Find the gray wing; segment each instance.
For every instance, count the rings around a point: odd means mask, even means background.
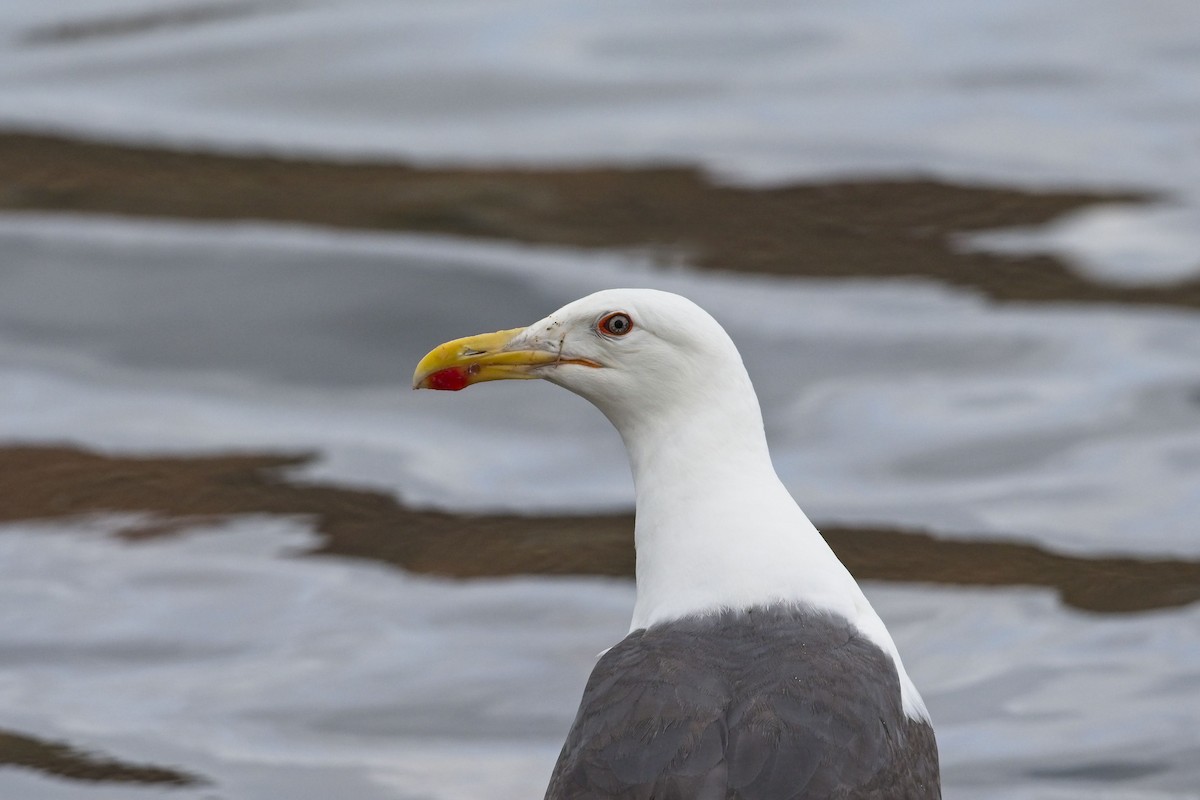
[[[845,622],[826,615],[764,609],[689,619],[633,633],[602,657],[589,679],[578,714],[558,760],[546,796],[548,800],[611,798],[650,800],[782,800],[796,798],[939,798],[936,744],[930,726],[906,719],[901,709],[898,677],[890,658]]]

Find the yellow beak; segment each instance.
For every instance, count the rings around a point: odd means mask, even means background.
[[[436,347],[419,362],[413,377],[413,389],[458,390],[472,384],[496,380],[538,378],[535,368],[568,363],[597,367],[601,365],[586,359],[564,358],[561,353],[539,349],[509,348],[510,343],[526,329],[518,328],[456,339]]]

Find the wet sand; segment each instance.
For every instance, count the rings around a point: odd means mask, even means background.
[[[588,248],[637,248],[670,263],[684,262],[702,268],[824,278],[927,278],[979,292],[996,301],[1152,304],[1200,309],[1200,278],[1170,286],[1122,287],[1095,282],[1052,258],[965,253],[954,242],[959,233],[1015,226],[1035,226],[1097,203],[1134,202],[1149,199],[1134,193],[1030,192],[1007,188],[957,185],[923,179],[799,184],[766,189],[730,186],[691,166],[566,168],[434,168],[391,163],[356,163],[185,152],[8,133],[0,135],[0,209],[87,212],[203,220],[267,220],[360,229],[431,233]]]
[[[44,774],[68,780],[182,787],[202,785],[208,782],[199,777],[171,769],[152,765],[127,763],[110,757],[80,750],[62,742],[50,741],[6,730],[0,729],[0,767],[17,767],[35,770]]]
[[[383,493],[327,485],[289,483],[285,471],[304,464],[309,457],[268,454],[146,458],[106,456],[68,447],[8,447],[0,451],[0,522],[61,518],[105,512],[141,512],[152,516],[121,533],[130,543],[180,532],[195,523],[251,513],[308,517],[324,541],[307,555],[355,557],[382,562],[415,572],[461,578],[525,575],[632,576],[634,564],[631,515],[562,517],[472,516],[412,510]],[[968,586],[1027,586],[1054,589],[1068,606],[1091,612],[1126,613],[1181,606],[1200,601],[1200,561],[1087,558],[1055,554],[1036,546],[1012,541],[945,540],[917,531],[820,527],[829,544],[858,579],[895,582]]]

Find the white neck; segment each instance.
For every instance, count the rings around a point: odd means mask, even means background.
[[[636,488],[636,599],[631,631],[695,614],[776,604],[789,604],[838,614],[849,620],[893,658],[900,677],[904,709],[910,717],[928,719],[924,704],[905,672],[889,633],[851,576],[779,480],[770,459],[757,398],[740,362],[736,380],[667,401],[681,406],[672,413],[637,414],[626,406],[617,414],[606,412],[621,434],[628,450]]]

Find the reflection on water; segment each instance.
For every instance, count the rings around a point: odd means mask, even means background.
[[[631,257],[408,237],[23,217],[0,220],[0,246],[11,257],[0,277],[0,433],[6,441],[71,440],[118,451],[314,450],[320,458],[307,475],[343,483],[366,483],[452,509],[477,504],[534,511],[628,506],[630,493],[620,443],[594,409],[555,387],[490,385],[449,397],[409,392],[409,369],[430,344],[467,332],[512,326],[600,286],[633,283],[683,291],[714,310],[740,344],[762,393],[774,452],[785,478],[812,514],[823,519],[933,526],[945,534],[1019,536],[1090,553],[1195,553],[1200,406],[1195,401],[1200,324],[1192,313],[1146,309],[990,306],[971,296],[924,284],[812,283],[655,270]],[[0,709],[6,730],[203,777],[232,797],[525,798],[540,792],[595,655],[624,632],[632,600],[629,584],[577,579],[438,582],[356,562],[279,557],[312,544],[305,522],[285,517],[246,517],[195,534],[123,545],[103,535],[129,520],[6,526],[0,538]],[[1040,590],[871,587],[872,598],[894,633],[937,721],[948,796],[1005,800],[1030,797],[1194,797],[1200,682],[1200,605],[1108,617],[1072,611]],[[12,769],[0,773],[0,792],[31,798],[116,798],[108,786],[72,785]],[[171,796],[209,796],[183,787]]]
[[[0,663],[0,709],[7,723],[32,734],[200,774],[228,797],[363,798],[526,798],[540,794],[597,652],[624,635],[633,598],[630,584],[596,579],[528,579],[458,583],[419,578],[358,562],[279,558],[312,541],[303,523],[250,517],[176,537],[130,546],[104,535],[129,520],[6,526],[0,536],[0,609],[23,608],[0,625],[0,649],[41,647],[38,663]],[[1194,712],[1179,702],[1200,692],[1200,608],[1108,618],[1065,610],[1046,592],[866,587],[887,621],[937,723],[947,798],[1118,797],[1117,790],[1181,799],[1200,782]],[[107,797],[16,773],[0,772],[0,791],[33,786],[22,797]],[[153,649],[163,640],[194,659],[164,658]],[[205,790],[176,789],[170,796],[206,797]]]
[[[697,162],[726,176],[770,182],[800,176],[925,174],[1009,184],[1143,188],[1164,198],[1161,208],[1128,207],[1081,219],[1035,245],[1073,255],[1087,269],[1127,282],[1200,272],[1200,153],[1194,141],[1200,114],[1199,7],[1193,0],[1017,0],[990,4],[854,0],[833,4],[791,4],[762,0],[697,7],[674,0],[538,2],[323,0],[279,3],[98,0],[8,0],[0,26],[0,79],[0,124],[224,149],[387,157],[461,163],[621,161]]]
[[[234,517],[265,514],[308,520],[322,543],[301,555],[354,557],[387,564],[416,573],[464,579],[536,575],[634,577],[634,522],[632,513],[543,516],[458,514],[409,508],[384,492],[281,479],[282,473],[312,462],[315,456],[241,453],[237,454],[157,456],[102,455],[64,446],[0,447],[0,523],[67,520],[95,514],[122,512],[141,515],[119,532],[123,541],[140,542],[180,534],[197,526]],[[822,534],[843,564],[858,578],[905,584],[980,587],[1041,587],[1053,589],[1061,603],[1078,610],[1108,613],[1135,613],[1200,603],[1200,559],[1110,558],[1059,554],[1030,543],[940,537],[909,530],[832,527],[818,520]],[[178,587],[220,592],[221,584],[210,577],[180,570],[163,577]],[[171,657],[173,646],[161,643],[157,651]],[[19,648],[5,657],[18,659],[26,648]]]
[[[195,226],[8,216],[0,219],[0,442],[66,440],[113,451],[314,451],[319,459],[301,476],[381,488],[422,506],[550,511],[628,508],[631,491],[618,438],[587,404],[547,385],[485,386],[459,396],[416,396],[406,387],[413,363],[433,344],[459,335],[521,324],[597,287],[636,284],[683,291],[711,309],[739,342],[761,394],[780,472],[815,518],[932,529],[942,536],[1011,536],[1085,553],[1200,554],[1200,320],[1195,313],[1107,306],[995,306],[931,283],[803,282],[655,270],[637,256],[257,226]],[[703,7],[666,0],[633,3],[328,0],[294,3],[98,0],[14,1],[0,15],[0,124],[177,144],[464,162],[688,161],[730,180],[776,182],[796,176],[930,174],[970,181],[1145,190],[1174,204],[1091,209],[1044,229],[967,238],[962,245],[1014,252],[1053,250],[1106,282],[1130,284],[1194,275],[1200,267],[1199,5],[1192,0],[1020,0],[999,4],[845,2],[821,6],[761,0]],[[69,782],[22,769],[0,769],[0,796],[28,798],[437,798],[525,798],[539,795],[596,653],[623,633],[632,600],[628,583],[578,579],[441,582],[362,562],[289,558],[314,543],[306,520],[268,516],[232,519],[192,534],[125,544],[107,535],[128,518],[11,525],[0,531],[0,726],[30,744],[63,742],[127,764],[176,767],[213,785],[172,790]],[[937,720],[948,798],[1195,798],[1200,781],[1200,606],[1107,616],[1069,609],[1043,590],[869,586]],[[73,187],[53,170],[38,187],[69,203]]]
[[[410,392],[411,367],[432,345],[467,333],[505,328],[540,318],[568,300],[606,286],[636,284],[681,291],[712,310],[737,340],[761,395],[773,452],[783,477],[813,517],[830,522],[928,528],[948,535],[1018,536],[1085,553],[1200,554],[1193,521],[1200,513],[1200,404],[1195,403],[1200,320],[1195,314],[1147,309],[990,306],[969,295],[922,284],[802,282],[656,270],[630,257],[425,238],[310,232],[267,227],[219,227],[0,217],[0,245],[11,259],[0,279],[0,372],[12,390],[0,395],[0,437],[38,442],[63,438],[109,449],[314,450],[323,456],[307,474],[388,489],[419,505],[539,512],[629,508],[631,489],[620,440],[601,416],[579,399],[546,384],[491,384],[452,396]]]

